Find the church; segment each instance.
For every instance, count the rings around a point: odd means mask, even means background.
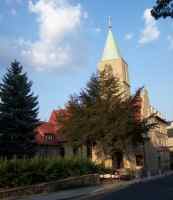
[[[162,171],[169,169],[169,159],[168,140],[167,129],[168,123],[162,116],[162,115],[151,106],[147,89],[145,88],[140,92],[139,97],[141,101],[139,117],[141,120],[155,113],[155,115],[152,120],[158,124],[154,129],[147,133],[147,138],[144,143],[145,144],[140,145],[134,149],[134,148],[129,147],[128,157],[126,152],[118,152],[117,156],[115,161],[112,161],[108,155],[97,156],[97,149],[93,148],[91,154],[85,146],[77,150],[70,147],[65,139],[58,132],[59,129],[57,121],[60,112],[65,112],[65,110],[57,110],[53,111],[48,122],[42,122],[40,126],[36,130],[36,138],[38,145],[38,153],[42,155],[58,155],[63,157],[67,157],[77,155],[83,157],[87,157],[91,158],[94,162],[99,163],[103,163],[107,167],[112,167],[116,169],[125,169],[133,171],[139,171],[145,168],[148,172],[153,174]],[[98,65],[99,72],[100,71],[104,70],[106,66],[111,66],[113,70],[113,75],[119,79],[122,91],[124,91],[127,96],[131,95],[130,83],[128,70],[128,64],[122,56],[116,40],[113,35],[111,21],[109,23],[108,33],[105,46],[102,57]]]

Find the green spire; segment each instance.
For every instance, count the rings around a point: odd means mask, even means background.
[[[106,42],[106,43],[103,54],[102,59],[102,61],[111,60],[121,58],[121,55],[116,41],[113,36],[112,29],[112,27],[110,19],[109,20],[109,27],[108,36]]]

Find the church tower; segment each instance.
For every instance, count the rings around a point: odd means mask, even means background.
[[[113,71],[113,75],[117,78],[118,78],[121,84],[122,90],[126,91],[127,94],[130,95],[130,86],[128,70],[128,65],[122,57],[116,41],[114,38],[112,31],[112,27],[111,20],[109,17],[109,27],[108,34],[104,50],[101,60],[99,64],[99,71],[100,71],[104,70],[106,66],[111,66]]]

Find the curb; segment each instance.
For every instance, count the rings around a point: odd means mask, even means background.
[[[130,184],[142,183],[151,181],[166,177],[172,175],[173,175],[173,174],[172,170],[171,172],[168,172],[164,174],[153,176],[146,177],[141,179],[139,179],[141,178],[130,181]]]
[[[124,182],[117,182],[110,184],[101,185],[97,187],[86,188],[86,190],[82,191],[78,187],[78,191],[74,192],[73,194],[63,195],[58,194],[58,192],[52,193],[57,195],[50,196],[49,199],[56,200],[87,200],[91,198],[91,199],[98,198],[101,196],[110,192],[114,192],[119,191],[123,189],[127,188],[133,185],[147,182],[152,181],[163,178],[168,176],[173,175],[173,172],[169,172],[162,175],[160,175],[138,179],[133,180]],[[45,194],[45,198],[41,195],[39,195],[35,198],[34,199],[48,199],[48,195],[50,194]],[[25,198],[21,198],[22,200],[27,199]],[[28,200],[31,200],[31,198],[28,198]]]
[[[109,192],[114,191],[119,191],[128,187],[132,185],[143,183],[145,183],[159,179],[173,175],[173,172],[167,172],[167,173],[160,175],[152,176],[140,179],[137,179],[123,183],[118,184],[116,187],[108,188],[101,188],[97,190],[84,195],[79,199],[77,200],[85,200],[89,198],[89,197],[93,197],[92,198]],[[78,197],[73,197],[73,199],[77,198]],[[71,200],[69,199],[63,199],[66,200]]]

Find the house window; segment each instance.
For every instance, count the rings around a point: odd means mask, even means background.
[[[47,141],[51,141],[55,140],[55,136],[52,134],[49,134],[45,135],[45,140]]]
[[[142,155],[136,155],[136,166],[143,166],[143,161],[144,163],[143,156]]]

